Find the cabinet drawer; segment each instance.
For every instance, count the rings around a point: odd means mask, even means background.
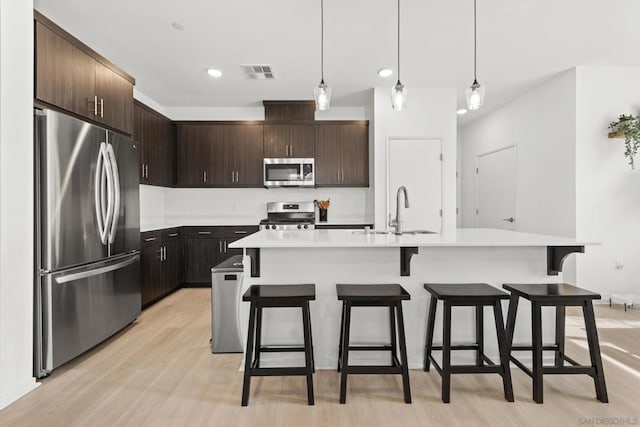
[[[159,230],[154,230],[152,231],[142,232],[141,235],[141,245],[144,246],[148,246],[161,243],[161,231]]]
[[[224,233],[224,227],[184,227],[185,231],[186,237],[190,239],[197,238],[221,238]]]
[[[258,231],[260,227],[256,226],[225,226],[224,229],[224,237],[228,239],[237,239],[245,237],[249,235]]]
[[[182,232],[181,228],[170,228],[172,229],[168,229],[162,230],[162,238],[163,242],[165,242],[171,240],[178,240],[182,237]]]

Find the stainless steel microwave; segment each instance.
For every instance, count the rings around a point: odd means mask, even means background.
[[[313,158],[265,158],[263,167],[264,187],[315,187],[315,167]]]

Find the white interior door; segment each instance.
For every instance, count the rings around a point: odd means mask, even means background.
[[[476,225],[480,228],[494,228],[510,230],[516,230],[516,179],[517,167],[516,146],[512,146],[477,156],[477,198]]]
[[[404,200],[401,201],[401,205],[404,230],[427,230],[440,232],[442,227],[441,207],[442,203],[442,180],[441,139],[413,138],[389,138],[388,142],[387,211],[387,225],[390,216],[396,218],[396,196],[399,186],[406,186],[409,198],[409,209],[404,209]]]

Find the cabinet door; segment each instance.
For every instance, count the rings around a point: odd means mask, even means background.
[[[232,126],[227,126],[231,137],[227,146],[232,155],[235,166],[235,177],[233,183],[234,186],[248,187],[262,187],[264,183],[262,178],[263,156],[263,125],[234,125]]]
[[[162,264],[160,260],[161,245],[159,239],[150,244],[145,244],[144,239],[141,248],[141,301],[143,306],[147,305],[161,294],[162,268]]]
[[[341,137],[342,125],[328,124],[316,124],[315,130],[316,134],[315,141],[315,161],[316,173],[315,180],[317,186],[334,186],[339,184],[341,180]]]
[[[138,143],[139,147],[138,151],[139,159],[140,183],[146,183],[145,168],[146,160],[145,156],[144,133],[144,129],[145,109],[138,103],[134,103],[134,126],[133,139]]]
[[[290,131],[288,125],[272,125],[264,124],[264,158],[281,158],[289,156],[289,142]]]
[[[159,184],[165,186],[173,186],[176,181],[176,169],[175,165],[176,153],[176,126],[171,123],[171,121],[163,117],[161,122],[162,144],[159,168],[160,168],[160,179]]]
[[[369,168],[368,147],[369,143],[368,136],[368,126],[361,124],[346,124],[342,126],[341,169],[341,178],[340,185],[349,186],[363,186],[365,187],[369,185]]]
[[[290,140],[289,157],[300,158],[314,158],[315,138],[315,125],[289,125],[290,133]]]
[[[225,129],[229,126],[214,124],[207,125],[208,141],[211,152],[208,162],[208,173],[209,177],[207,181],[207,186],[222,187],[232,185],[232,171],[236,169],[233,164],[233,160],[232,153],[227,149],[226,134]]]
[[[97,61],[95,61],[95,92],[98,97],[99,103],[99,121],[116,129],[118,129],[128,134],[132,134],[133,130],[133,85],[121,76]]]
[[[73,46],[68,42],[40,23],[35,22],[35,42],[37,47],[35,61],[35,98],[60,107],[67,110],[74,111],[74,101],[72,88],[74,76],[69,71],[73,64]]]
[[[222,243],[222,239],[217,237],[209,238],[199,238],[187,237],[186,241],[185,254],[186,261],[185,282],[190,283],[210,283],[211,279],[211,268],[218,264],[220,249]]]
[[[180,286],[182,281],[181,272],[182,257],[181,238],[179,229],[173,229],[164,231],[162,240],[165,250],[165,258],[163,267],[163,278],[164,292],[167,293]]]
[[[207,178],[211,179],[211,173],[208,169],[211,162],[211,145],[209,141],[208,127],[204,125],[178,125],[177,156],[177,184],[184,186],[205,186],[207,182]]]

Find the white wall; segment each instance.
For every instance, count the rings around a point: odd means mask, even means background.
[[[33,108],[33,2],[29,0],[18,1],[0,0],[0,118],[0,409],[35,387],[36,383],[32,377],[33,313],[33,278],[34,270],[33,251]]]
[[[576,109],[575,105],[576,83],[575,68],[559,74],[540,86],[498,109],[463,127],[462,160],[463,216],[462,223],[464,227],[475,227],[476,191],[476,159],[478,155],[515,144],[517,149],[516,230],[520,231],[574,237],[576,212],[575,197],[575,171]]]
[[[588,67],[577,67],[577,148],[576,165],[577,183],[576,192],[577,214],[576,226],[578,235],[602,242],[602,246],[588,247],[585,254],[577,257],[577,277],[581,286],[600,292],[605,298],[612,293],[640,295],[640,190],[640,170],[632,171],[624,155],[624,139],[607,139],[607,125],[621,114],[640,114],[640,68]],[[622,263],[623,268],[615,269],[616,259]]]
[[[442,139],[443,155],[443,231],[453,231],[456,227],[455,209],[456,205],[456,185],[455,181],[456,159],[456,90],[448,88],[431,88],[409,87],[407,109],[399,112],[392,109],[390,97],[390,88],[374,88],[373,112],[374,116],[373,130],[374,136],[374,167],[375,173],[373,182],[375,195],[375,229],[388,229],[386,214],[386,168],[387,164],[386,153],[387,138],[392,137],[417,137],[438,138]]]

